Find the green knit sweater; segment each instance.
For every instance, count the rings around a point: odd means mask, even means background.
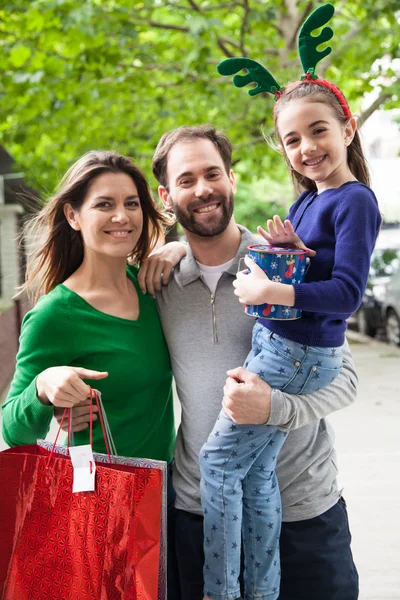
[[[168,352],[154,300],[148,295],[143,295],[138,288],[135,268],[128,267],[127,272],[138,292],[140,314],[136,321],[128,320],[105,314],[92,307],[80,296],[61,284],[39,300],[23,321],[16,369],[9,393],[3,408],[3,435],[6,442],[11,446],[35,443],[38,438],[44,438],[48,432],[53,412],[53,406],[44,406],[36,396],[36,376],[48,367],[68,365],[109,372],[108,377],[102,380],[85,382],[100,391],[118,454],[124,456],[152,458],[171,462],[173,455],[175,436],[172,391],[171,387],[172,375]],[[98,452],[105,452],[100,423],[95,421],[93,431],[93,449]],[[87,444],[90,437],[87,430],[75,434],[75,444]]]

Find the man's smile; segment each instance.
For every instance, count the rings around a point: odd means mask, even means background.
[[[214,201],[214,203],[206,205],[204,205],[196,209],[194,209],[194,212],[199,213],[207,213],[217,209],[219,205],[219,203],[215,203]]]

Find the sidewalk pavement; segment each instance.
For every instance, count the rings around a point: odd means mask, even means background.
[[[332,415],[329,419],[335,429],[339,468],[339,481],[348,506],[353,543],[353,553],[360,577],[360,600],[400,600],[400,446],[398,435],[400,423],[400,350],[349,331],[348,336],[359,376],[359,389],[358,398],[354,405]],[[56,428],[55,421],[47,439],[54,439]],[[0,432],[0,449],[6,448]],[[179,422],[179,411],[177,407],[177,422]]]
[[[360,577],[360,600],[400,600],[400,446],[398,434],[400,422],[400,350],[350,332],[351,347],[359,379],[358,399],[353,406],[332,415],[329,419],[335,429],[339,468],[339,479],[348,507],[353,543],[353,553]]]

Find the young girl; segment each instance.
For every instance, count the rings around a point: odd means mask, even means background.
[[[244,366],[275,387],[290,393],[305,394],[327,385],[339,373],[347,318],[359,307],[367,281],[370,258],[380,226],[381,220],[375,196],[368,186],[369,176],[354,118],[341,92],[329,82],[319,79],[307,68],[305,79],[272,92],[278,97],[275,107],[275,129],[293,177],[305,190],[291,209],[284,223],[276,216],[268,222],[268,232],[259,227],[260,233],[274,246],[286,244],[312,248],[316,254],[306,275],[306,283],[290,285],[272,282],[252,260],[245,259],[251,273],[240,273],[234,283],[236,296],[245,304],[279,304],[303,310],[302,318],[294,321],[258,320],[253,331],[252,348]],[[241,536],[243,536],[245,564],[245,599],[275,600],[279,595],[279,570],[280,498],[275,472],[277,456],[287,434],[270,425],[243,426],[233,423],[222,411],[200,455],[202,503],[204,514],[205,554],[205,599],[234,600],[240,596],[239,584]]]

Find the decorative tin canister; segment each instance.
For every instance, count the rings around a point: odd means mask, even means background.
[[[272,281],[288,284],[299,284],[304,282],[306,267],[306,261],[307,251],[296,248],[284,248],[261,244],[259,245],[253,245],[248,247],[249,255],[264,271]],[[261,305],[246,305],[245,312],[249,315],[254,317],[275,320],[292,320],[300,318],[302,311],[293,307],[278,305],[263,304]]]

